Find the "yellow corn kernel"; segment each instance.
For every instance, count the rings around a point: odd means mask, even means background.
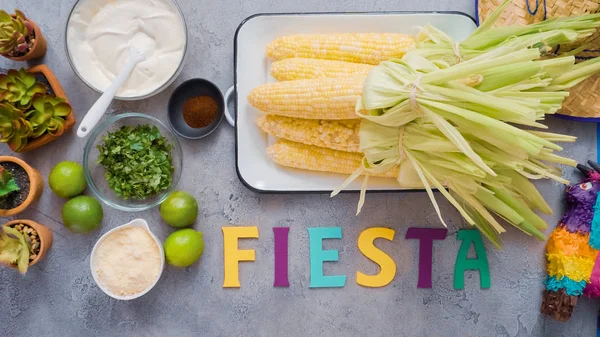
[[[286,140],[280,140],[267,148],[267,154],[272,160],[281,165],[292,168],[315,171],[345,174],[353,174],[361,165],[363,154],[358,153],[334,150],[315,146],[298,143]],[[387,172],[374,174],[369,174],[373,176],[390,177],[397,177],[398,173],[398,168]]]
[[[305,58],[290,58],[273,62],[271,69],[271,74],[277,81],[285,81],[303,79],[330,78],[342,77],[367,76],[369,71],[374,67],[373,65],[331,60],[325,60]]]
[[[414,40],[412,36],[403,34],[391,33],[343,33],[341,34],[313,34],[285,36],[272,41],[267,47],[267,56],[275,60],[279,60],[296,57],[325,59],[377,65],[381,62],[394,58],[400,58],[405,54],[406,50],[412,47]]]
[[[356,104],[362,92],[362,88],[365,77],[351,77],[349,78],[327,78],[278,82],[263,84],[252,90],[248,98],[252,106],[268,114],[298,118],[335,120],[344,119],[359,119],[355,112]]]
[[[359,136],[360,120],[328,120],[302,119],[271,115],[262,115],[257,121],[258,126],[265,132],[276,137],[304,144],[351,152],[359,152],[360,141]]]

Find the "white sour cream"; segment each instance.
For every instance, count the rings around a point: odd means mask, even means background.
[[[100,91],[104,91],[118,74],[127,60],[129,46],[133,45],[145,51],[146,59],[138,64],[116,95],[123,97],[134,97],[147,95],[153,92],[171,79],[182,61],[186,45],[186,36],[183,19],[175,4],[170,0],[80,0],[73,12],[67,25],[67,47],[73,63],[79,74],[92,86]]]

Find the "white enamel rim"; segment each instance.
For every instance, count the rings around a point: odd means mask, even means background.
[[[230,125],[235,127],[235,117],[233,116],[233,112],[228,109],[228,103],[231,98],[231,97],[234,92],[234,86],[231,86],[226,92],[224,96],[225,103],[224,106],[224,111],[225,117],[227,121]]]
[[[165,258],[163,246],[159,239],[155,236],[149,228],[148,224],[145,220],[137,218],[126,224],[113,228],[101,236],[94,246],[90,256],[90,269],[94,280],[100,289],[108,296],[118,300],[124,300],[124,301],[136,299],[148,293],[158,282],[163,272],[165,264]],[[159,250],[161,257],[161,264],[159,273],[156,279],[152,284],[152,285],[143,291],[137,294],[125,296],[121,296],[111,293],[107,288],[103,286],[95,270],[94,257],[98,246],[106,237],[112,233],[125,228],[132,228],[135,227],[139,227],[147,230],[159,248]]]

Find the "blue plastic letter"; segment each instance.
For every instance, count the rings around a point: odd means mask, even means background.
[[[309,237],[310,259],[310,288],[337,287],[344,287],[346,280],[346,275],[327,276],[323,275],[323,262],[330,261],[338,261],[339,257],[338,250],[323,250],[322,243],[323,239],[342,239],[342,231],[341,227],[319,227],[317,228],[308,228]]]

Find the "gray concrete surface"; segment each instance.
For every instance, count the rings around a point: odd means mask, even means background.
[[[543,243],[524,236],[511,228],[504,237],[505,249],[499,252],[487,244],[492,284],[489,290],[480,290],[478,274],[468,273],[466,280],[466,290],[458,291],[453,288],[453,268],[459,245],[455,233],[463,225],[459,216],[443,201],[441,205],[450,225],[448,238],[434,247],[433,289],[416,289],[418,243],[403,239],[408,226],[436,227],[440,225],[425,193],[369,194],[362,215],[353,217],[358,195],[347,194],[331,199],[326,195],[260,195],[247,190],[240,182],[235,173],[233,129],[225,121],[211,137],[198,141],[182,141],[185,158],[181,187],[193,193],[200,202],[201,212],[195,228],[204,232],[206,248],[200,263],[185,269],[168,267],[156,288],[144,297],[128,303],[109,299],[95,284],[89,272],[89,255],[94,242],[107,230],[137,217],[148,219],[154,231],[163,239],[172,230],[161,221],[158,209],[138,214],[123,213],[106,207],[102,230],[86,235],[73,234],[62,226],[60,212],[63,202],[47,188],[40,202],[19,216],[47,224],[55,233],[54,247],[46,259],[22,277],[12,269],[0,268],[0,336],[411,336],[495,336],[499,337],[550,336],[590,336],[594,334],[598,304],[586,299],[580,301],[570,322],[563,324],[544,319],[539,312],[544,271]],[[234,30],[245,17],[261,12],[417,10],[454,10],[474,14],[473,0],[370,0],[346,1],[242,0],[200,1],[180,0],[190,29],[190,49],[184,70],[173,86],[158,96],[139,102],[116,102],[110,112],[137,111],[147,113],[166,121],[166,102],[175,85],[195,77],[209,78],[225,91],[233,82],[232,57]],[[39,23],[49,43],[49,51],[44,61],[52,68],[65,88],[79,119],[99,95],[85,86],[72,71],[67,62],[64,49],[64,26],[74,0],[0,0],[0,7],[9,10],[18,7]],[[389,225],[396,230],[396,240],[379,244],[397,263],[397,275],[388,287],[377,289],[362,288],[355,283],[355,271],[375,272],[377,268],[357,251],[356,238],[362,229],[377,225]],[[326,274],[348,274],[347,286],[341,289],[309,289],[309,260],[307,228],[315,226],[343,226],[343,239],[326,241],[325,247],[340,249],[340,262],[325,264]],[[240,266],[242,289],[223,289],[222,225],[258,225],[261,239],[241,242],[241,248],[255,247],[257,261]],[[63,160],[81,161],[84,142],[71,132],[52,144],[21,156],[46,175],[54,164]],[[566,147],[565,154],[581,161],[595,157],[595,125],[549,119],[552,130],[579,136],[578,144]],[[290,288],[273,288],[273,226],[290,226]],[[552,228],[561,213],[562,185],[546,182],[539,186],[557,213],[548,220]],[[23,66],[1,59],[0,66]],[[9,154],[8,149],[2,145],[0,153]]]

